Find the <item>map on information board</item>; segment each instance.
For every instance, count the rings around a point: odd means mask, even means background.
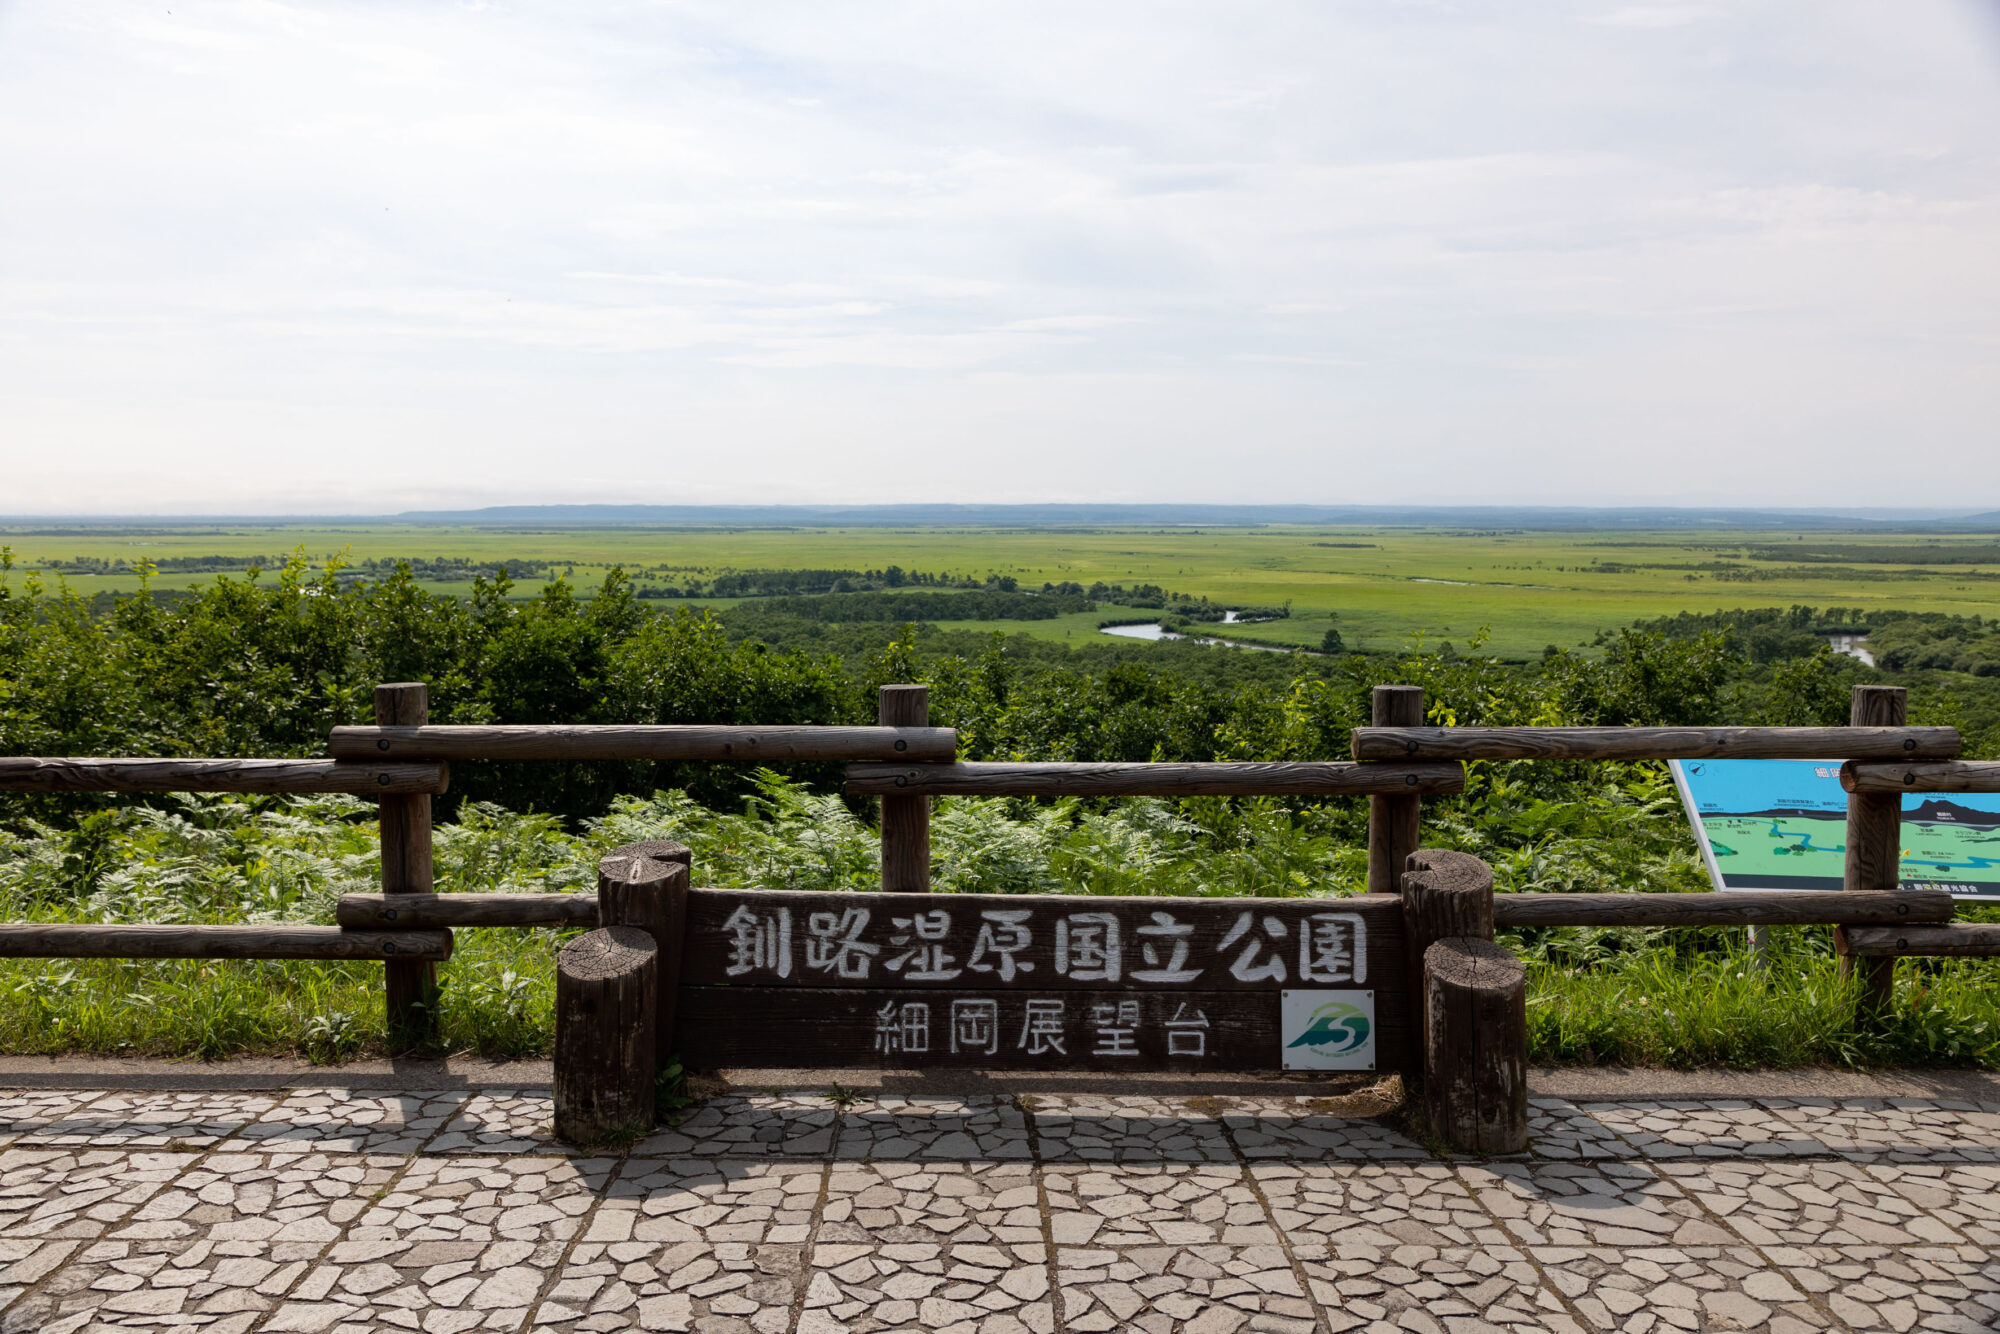
[[[1828,890],[1841,888],[1844,868],[1847,796],[1839,781],[1840,761],[1724,759],[1669,762],[1716,890]],[[1944,889],[1963,899],[2000,899],[2000,794],[1931,794],[1903,793],[1900,882],[1904,888]]]

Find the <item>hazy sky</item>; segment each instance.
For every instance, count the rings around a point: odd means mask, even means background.
[[[1994,0],[1731,0],[1713,5],[1560,3],[1144,3],[316,4],[0,0],[0,512],[362,512],[490,503],[1127,500],[2000,505],[2000,9]]]

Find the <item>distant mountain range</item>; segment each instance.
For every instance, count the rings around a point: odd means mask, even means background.
[[[0,525],[39,529],[213,526],[304,526],[406,524],[562,528],[602,526],[976,526],[999,527],[1340,525],[1558,530],[1687,528],[1694,531],[1735,529],[1985,531],[2000,529],[2000,511],[1966,513],[1937,509],[1762,509],[1621,507],[1124,504],[914,505],[543,505],[416,511],[379,515],[0,516]]]

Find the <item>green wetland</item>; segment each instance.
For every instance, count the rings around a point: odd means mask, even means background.
[[[0,571],[0,754],[301,755],[320,753],[329,726],[367,720],[375,681],[428,680],[436,722],[871,722],[877,684],[921,680],[968,758],[1109,760],[1338,758],[1378,682],[1422,684],[1441,723],[1837,723],[1856,682],[1908,685],[1913,720],[1961,726],[1972,757],[2000,756],[2000,633],[1990,618],[1993,539],[1758,539],[1685,552],[1689,535],[1480,535],[1496,578],[1561,584],[1552,598],[1440,582],[1475,549],[1440,533],[1218,533],[1214,545],[1152,534],[977,534],[693,533],[686,558],[664,559],[658,535],[485,533],[486,553],[418,531],[344,534],[348,563],[284,555],[277,533],[78,537],[17,535]],[[1760,960],[1737,930],[1562,929],[1519,932],[1508,941],[1529,960],[1535,1059],[1685,1065],[2000,1064],[2000,961],[1905,961],[1888,1019],[1858,1027],[1823,929],[1777,930]],[[872,804],[840,796],[835,769],[550,763],[456,766],[436,837],[439,889],[557,892],[588,888],[600,853],[633,838],[671,836],[692,845],[700,884],[865,890],[878,876]],[[346,798],[56,797],[0,797],[0,919],[16,921],[328,921],[337,895],[374,885],[378,861],[371,807]],[[940,801],[935,815],[933,872],[939,891],[1286,896],[1356,893],[1364,879],[1366,810],[1358,800]],[[0,960],[0,1050],[202,1056],[291,1051],[327,1061],[386,1049],[379,966],[288,963]],[[1487,857],[1504,891],[1704,890],[1707,879],[1662,766],[1479,763],[1461,796],[1425,802],[1426,841]],[[554,931],[464,930],[441,978],[438,1043],[495,1054],[542,1053],[550,1043]],[[1401,561],[1397,599],[1350,598],[1282,566],[1304,550],[1342,560]],[[1223,626],[1294,651],[1270,653],[1104,636],[1102,622],[1153,618],[1205,635]],[[258,570],[120,567],[134,539],[158,553],[217,552],[226,541],[267,559]],[[1628,564],[1741,567],[1572,574],[1614,556]],[[513,581],[481,562],[502,552],[544,562]],[[1832,638],[1865,639],[1877,664],[1830,651]],[[1596,603],[1574,595],[1596,580],[1619,590]],[[901,608],[979,615],[899,618]]]

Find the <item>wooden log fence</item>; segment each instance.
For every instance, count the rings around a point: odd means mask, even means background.
[[[1955,906],[1948,890],[1904,891],[1726,891],[1695,893],[1510,893],[1495,895],[1492,906],[1494,924],[1508,928],[1567,926],[1618,927],[1909,924],[1949,922]]]
[[[1948,759],[1957,755],[1963,742],[1956,728],[1857,722],[1850,727],[1370,727],[1352,729],[1351,753],[1358,761],[1451,760],[1632,761],[1717,758],[1904,760]]]
[[[1259,992],[1291,967],[1310,977],[1316,931],[1380,1000],[1379,1059],[1422,1080],[1435,1098],[1432,1122],[1458,1146],[1497,1153],[1517,1141],[1515,981],[1490,942],[1496,927],[1833,925],[1841,958],[1873,1005],[1887,1000],[1897,956],[2000,956],[2000,924],[1953,923],[1950,894],[1898,885],[1901,793],[2000,791],[2000,763],[1959,761],[1955,729],[1908,726],[1902,690],[1857,686],[1849,728],[1428,728],[1421,689],[1395,685],[1375,690],[1369,727],[1354,729],[1351,761],[1268,763],[957,763],[955,731],[930,726],[923,686],[884,686],[875,727],[429,725],[426,686],[400,682],[376,690],[376,726],[334,728],[327,759],[136,759],[0,757],[0,792],[350,793],[379,800],[382,892],[341,896],[334,925],[0,924],[0,957],[379,959],[385,966],[392,1031],[421,1038],[434,1014],[435,964],[451,957],[453,927],[594,927],[559,969],[559,1031],[596,1052],[557,1054],[567,1133],[597,1139],[650,1105],[652,1076],[678,1040],[691,1060],[796,1057],[803,1038],[780,1033],[781,1019],[846,1056],[927,1051],[925,969],[916,964],[862,990],[795,992],[878,957],[987,969],[969,1015],[1007,1012],[1009,984],[1041,989],[1094,976],[1076,963],[1108,938],[1145,946],[1148,977],[1181,978],[1182,947],[1241,957],[1194,993],[1164,992],[1143,1004],[1091,985],[1071,994],[1073,1012],[1118,1017],[1130,1006],[1160,1026],[1144,1046],[1098,1053],[1089,1068],[1132,1069],[1131,1055],[1175,1068],[1198,1034],[1172,1017],[1193,1008],[1228,1069],[1266,1067],[1276,1019],[1231,998],[1246,976]],[[596,894],[436,894],[431,861],[431,798],[446,791],[452,759],[846,763],[846,791],[882,798],[883,896],[813,896],[691,889],[690,850],[666,839],[627,845],[602,860]],[[1419,849],[1421,798],[1463,791],[1466,760],[1654,760],[1676,757],[1838,758],[1849,803],[1845,888],[1838,893],[1493,894],[1490,868],[1465,854]],[[1083,901],[953,895],[946,910],[922,907],[930,886],[929,803],[933,796],[1368,796],[1370,896],[1343,900]],[[1080,902],[1047,959],[990,950],[1044,904]],[[1009,1065],[989,1038],[976,1026],[947,1034],[956,1063]],[[943,947],[948,922],[974,912],[984,934]],[[906,933],[863,942],[871,912]],[[718,1024],[741,1030],[750,1046],[715,1045]],[[734,973],[761,968],[772,985],[746,986]]]
[[[353,893],[340,896],[334,917],[339,926],[350,929],[486,927],[600,926],[599,901],[596,895],[503,893],[403,894]]]
[[[1902,798],[1899,791],[1873,792],[1849,793],[1847,804],[1843,889],[1848,892],[1894,893],[1900,887]],[[1891,957],[1857,956],[1848,952],[1844,930],[1834,937],[1842,974],[1858,983],[1863,1010],[1884,1010],[1892,999],[1895,964]],[[1903,688],[1865,685],[1852,688],[1850,719],[1853,728],[1895,728],[1907,721],[1907,693]]]
[[[1848,793],[1874,793],[1911,791],[1961,793],[2000,793],[2000,761],[1948,761],[1913,764],[1867,764],[1851,761],[1842,766],[1839,779]]]
[[[1397,799],[1461,792],[1464,785],[1462,766],[1448,763],[1366,764],[1347,762],[1208,762],[1204,763],[982,762],[926,765],[855,764],[847,767],[846,790],[849,794],[899,797],[903,794],[987,796],[1327,796],[1395,793]]]
[[[448,766],[437,762],[351,762],[311,759],[181,759],[0,757],[0,791],[65,792],[198,792],[256,794],[307,794],[336,793],[360,795],[441,794],[447,790]]]
[[[879,821],[882,888],[886,892],[929,892],[931,877],[930,854],[930,796],[902,791],[899,783],[895,793],[881,796]],[[928,722],[928,690],[923,685],[883,685],[878,692],[878,722],[885,727],[921,727]]]
[[[445,930],[360,930],[312,925],[268,924],[10,924],[0,925],[0,957],[35,958],[258,959],[444,961],[452,954],[452,934]]]
[[[918,725],[851,726],[543,725],[492,725],[344,726],[331,729],[328,753],[341,759],[510,760],[608,760],[766,764],[801,762],[911,761],[945,762],[956,755],[956,731]],[[924,687],[884,687],[888,689],[922,691]]]
[[[1852,957],[1892,959],[1896,957],[1923,956],[1993,957],[2000,954],[2000,923],[1966,923],[1944,925],[1843,927],[1839,934],[1846,953]]]
[[[658,968],[655,938],[637,927],[613,926],[594,930],[567,943],[558,953],[554,1081],[554,1129],[560,1138],[584,1145],[637,1137],[653,1126],[655,1103]]]
[[[1452,936],[1433,942],[1425,953],[1423,974],[1425,1027],[1424,1093],[1430,1126],[1458,1151],[1491,1154],[1517,1154],[1528,1146],[1525,967],[1519,959],[1492,941],[1476,937]]]
[[[1420,846],[1421,803],[1419,794],[1372,793],[1369,804],[1367,890],[1372,893],[1396,893],[1399,888],[1399,878],[1410,855]],[[1402,685],[1375,686],[1371,694],[1371,719],[1382,726],[1420,725],[1426,713],[1421,688]],[[1457,781],[1463,786],[1462,770]]]

